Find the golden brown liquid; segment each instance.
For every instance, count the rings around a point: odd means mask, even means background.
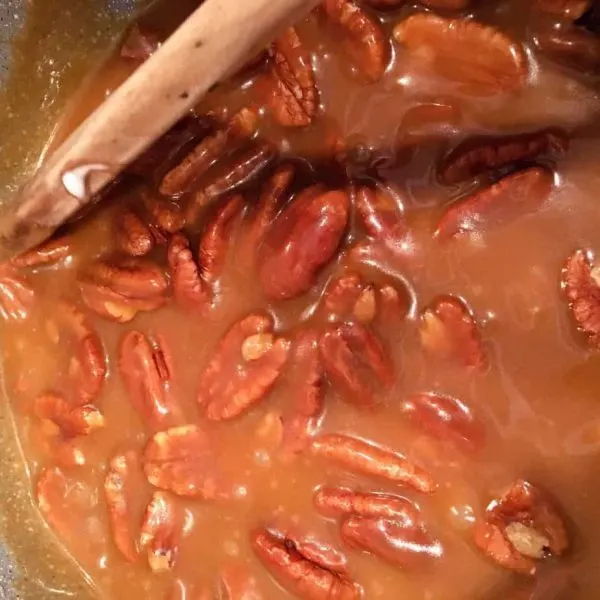
[[[386,445],[417,460],[433,472],[440,486],[431,497],[344,473],[336,466],[305,455],[289,464],[260,433],[265,416],[284,407],[283,383],[248,413],[232,422],[207,423],[196,405],[198,379],[222,334],[241,316],[264,307],[271,311],[282,331],[309,313],[330,276],[340,271],[343,257],[323,271],[312,293],[286,303],[266,304],[255,273],[241,272],[231,259],[221,282],[222,296],[209,318],[194,318],[171,305],[152,313],[138,315],[130,325],[116,325],[92,316],[109,358],[109,373],[99,401],[108,426],[88,437],[75,440],[88,464],[68,474],[86,486],[78,509],[72,511],[73,534],[65,544],[106,599],[166,599],[177,584],[189,589],[210,586],[221,567],[237,560],[250,567],[266,600],[290,597],[268,574],[249,549],[248,532],[282,514],[304,529],[340,546],[337,522],[318,517],[311,500],[318,485],[346,485],[374,491],[390,491],[413,499],[421,508],[428,526],[444,544],[444,556],[434,568],[423,573],[397,569],[372,556],[346,549],[351,576],[364,587],[366,599],[451,600],[505,598],[528,582],[488,562],[472,544],[470,529],[492,498],[519,476],[548,488],[565,512],[572,544],[569,554],[540,569],[539,584],[557,592],[563,580],[572,577],[580,587],[568,600],[596,599],[600,583],[597,558],[600,553],[600,514],[597,509],[597,478],[600,441],[598,358],[575,332],[558,285],[564,260],[579,246],[599,251],[600,207],[598,203],[600,142],[594,138],[594,117],[600,109],[596,90],[546,62],[535,62],[534,79],[518,97],[478,99],[460,95],[446,80],[422,78],[400,50],[382,82],[367,87],[354,78],[339,55],[336,38],[322,35],[322,22],[312,17],[298,27],[315,60],[322,106],[344,136],[359,139],[389,158],[401,121],[411,108],[431,99],[450,98],[459,116],[445,131],[444,141],[424,144],[407,160],[390,159],[377,170],[377,177],[399,189],[420,250],[418,261],[386,265],[400,287],[408,285],[415,302],[401,330],[384,332],[384,340],[397,365],[398,379],[379,410],[365,413],[344,402],[333,389],[328,389],[322,432],[346,432]],[[217,459],[241,492],[238,498],[222,503],[176,498],[189,517],[189,532],[182,541],[176,568],[169,574],[153,575],[144,559],[129,565],[116,550],[109,529],[102,487],[108,462],[118,452],[143,449],[149,434],[123,388],[117,367],[118,342],[129,329],[164,335],[173,355],[176,395],[190,422],[201,422],[211,434]],[[508,133],[551,125],[576,129],[568,155],[558,166],[556,187],[543,209],[475,239],[457,240],[444,247],[431,237],[441,208],[457,194],[434,183],[433,167],[448,138],[453,144],[471,133]],[[3,324],[5,370],[22,441],[34,480],[49,461],[39,423],[30,414],[33,398],[52,387],[67,367],[70,348],[55,348],[48,325],[60,298],[67,297],[80,304],[76,279],[78,270],[113,247],[111,222],[118,199],[109,202],[76,227],[73,259],[59,268],[38,269],[32,276],[38,300],[34,316],[26,324]],[[432,361],[424,354],[417,337],[418,313],[438,294],[454,294],[465,299],[475,314],[491,357],[489,370],[481,375]],[[399,413],[398,404],[407,394],[435,390],[462,399],[486,425],[486,444],[482,455],[468,458],[417,432]],[[325,167],[317,127],[298,133],[267,127],[259,134],[280,144],[286,138],[289,155],[313,160],[320,175]],[[129,72],[132,64],[115,57],[65,121],[67,129]],[[201,108],[243,106],[255,97],[251,78],[241,90],[237,81],[214,91]],[[494,17],[515,37],[520,37],[519,2],[506,2]],[[141,476],[134,509],[140,519],[152,488]],[[492,17],[492,9],[481,8],[480,18]],[[340,175],[328,170],[324,175],[335,180]],[[373,275],[372,267],[361,266],[362,272]],[[247,196],[250,203],[257,197],[254,189]]]

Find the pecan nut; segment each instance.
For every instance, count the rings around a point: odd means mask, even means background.
[[[591,253],[580,249],[569,257],[562,272],[562,289],[567,299],[570,311],[579,331],[586,335],[591,345],[595,347],[600,347],[600,276],[594,264]]]
[[[133,210],[126,208],[118,212],[115,221],[115,239],[117,247],[126,254],[133,257],[141,257],[150,253],[155,245],[155,240],[151,230]]]
[[[190,114],[179,121],[175,125],[153,144],[126,169],[130,172],[154,180],[157,172],[163,172],[190,149],[190,145],[194,145],[200,137],[204,137],[211,128],[212,120],[203,115]]]
[[[569,141],[567,136],[559,130],[546,130],[538,132],[523,134],[516,136],[498,138],[490,137],[479,137],[470,139],[460,144],[445,157],[440,166],[439,177],[441,182],[447,184],[456,184],[487,172],[503,168],[520,161],[532,160],[541,156],[556,158],[564,156],[568,149]]]
[[[322,304],[327,321],[355,320],[364,325],[379,321],[385,326],[388,327],[401,321],[408,311],[408,298],[402,298],[394,286],[387,284],[379,286],[372,283],[365,283],[362,277],[356,273],[350,272],[331,281],[328,285],[323,295]]]
[[[60,337],[55,341],[70,345],[73,349],[70,359],[68,370],[68,381],[65,385],[73,395],[72,401],[82,404],[89,403],[97,397],[101,389],[107,371],[106,358],[102,342],[86,317],[76,306],[67,301],[60,301],[59,309],[56,313],[57,329]]]
[[[458,447],[468,452],[475,452],[481,449],[484,443],[484,432],[482,427],[468,407],[458,399],[448,396],[435,393],[414,394],[403,401],[400,406],[401,412],[436,439],[450,441]]]
[[[392,255],[402,257],[411,256],[414,252],[414,241],[411,236],[404,218],[402,208],[392,194],[385,190],[378,188],[360,187],[356,192],[356,208],[367,232],[374,241],[382,244]]]
[[[214,499],[219,495],[218,474],[207,435],[198,426],[188,425],[169,429],[155,434],[148,443],[143,453],[143,468],[148,481],[157,488],[172,492],[180,496],[199,497],[206,499]]]
[[[77,552],[78,559],[85,562],[97,560],[98,556],[106,553],[106,543],[102,526],[97,517],[93,514],[95,510],[97,501],[95,493],[89,486],[79,479],[67,475],[58,467],[44,469],[37,481],[35,489],[35,495],[38,507],[45,520],[58,536],[71,550]]]
[[[203,280],[211,284],[220,276],[226,261],[230,244],[231,231],[240,223],[244,206],[244,198],[240,195],[235,195],[228,199],[223,205],[219,207],[214,217],[207,225],[202,235],[199,248],[199,263],[201,267]]]
[[[38,418],[49,420],[58,426],[66,437],[73,437],[83,435],[89,435],[95,431],[104,427],[105,423],[104,417],[101,411],[94,406],[89,404],[77,406],[73,406],[63,397],[51,394],[46,394],[37,398],[34,402],[34,413]]]
[[[276,338],[273,332],[273,321],[268,315],[252,314],[232,326],[222,339],[214,355],[200,379],[198,402],[205,408],[207,417],[211,420],[227,420],[236,417],[261,400],[273,386],[282,371],[287,360],[290,348],[290,342],[283,338]]]
[[[53,265],[63,261],[71,255],[72,251],[72,240],[69,236],[65,235],[46,242],[11,259],[11,264],[17,268],[33,268],[46,265]]]
[[[481,337],[474,319],[464,302],[453,296],[440,296],[422,313],[419,333],[422,345],[429,353],[442,359],[455,361],[468,367],[483,368],[487,365],[487,358]]]
[[[135,535],[132,528],[133,518],[130,502],[130,491],[132,471],[138,466],[134,453],[116,455],[110,462],[104,482],[104,490],[105,498],[108,509],[109,521],[114,543],[123,556],[130,562],[135,562],[139,553],[135,541]]]
[[[259,176],[272,162],[276,155],[272,146],[266,143],[258,143],[233,155],[231,161],[223,165],[219,169],[210,182],[203,190],[203,194],[208,201],[236,190]]]
[[[371,82],[378,81],[383,75],[389,63],[391,55],[389,43],[384,34],[380,24],[371,17],[359,6],[352,0],[324,0],[324,9],[328,19],[344,32],[344,50],[362,75]]]
[[[531,167],[506,176],[494,184],[452,204],[443,214],[436,228],[435,236],[440,239],[448,239],[464,234],[481,234],[495,227],[504,225],[517,218],[538,210],[548,198],[553,188],[553,172],[541,167]]]
[[[296,546],[294,541],[272,532],[264,530],[259,530],[252,533],[251,542],[253,550],[272,575],[285,589],[303,599],[310,600],[358,600],[361,596],[361,589],[344,575],[334,572],[303,556]]]
[[[435,490],[436,485],[431,475],[419,466],[413,463],[403,456],[387,448],[380,447],[360,439],[345,435],[337,434],[328,434],[315,439],[312,444],[312,450],[315,455],[333,461],[350,470],[370,476],[375,477],[400,485],[407,485],[421,492],[430,493]]]
[[[301,192],[283,212],[275,222],[267,235],[261,250],[259,275],[266,295],[273,299],[290,299],[310,289],[314,283],[318,271],[332,259],[340,243],[348,221],[350,200],[346,192],[339,190],[324,192],[321,187],[315,186]]]
[[[269,104],[272,114],[279,124],[289,127],[301,127],[311,124],[317,112],[319,100],[311,59],[298,36],[296,31],[293,27],[287,29],[272,45],[270,51],[273,63],[273,67],[267,85],[269,92]]]
[[[120,345],[119,364],[119,370],[132,403],[137,411],[147,422],[150,427],[155,430],[177,425],[183,418],[182,412],[172,392],[173,371],[169,355],[165,348],[164,340],[158,341],[150,339],[138,331],[130,331],[123,338]]]
[[[238,243],[236,253],[236,260],[239,270],[244,271],[249,268],[256,266],[256,255],[257,249],[264,238],[275,219],[281,203],[293,180],[296,170],[290,165],[283,165],[277,169],[262,188],[256,208],[250,213],[249,223],[245,225]]]
[[[569,20],[574,21],[580,18],[587,11],[591,4],[591,0],[535,0],[534,4],[539,10],[552,15],[562,17]]]
[[[224,156],[228,152],[237,148],[246,140],[251,138],[256,131],[258,124],[258,114],[254,110],[243,108],[230,119],[226,126],[207,136],[186,155],[181,162],[171,169],[163,178],[160,187],[160,193],[169,196],[178,196],[189,191],[196,182],[205,175],[211,166]]]
[[[400,22],[394,29],[394,37],[411,55],[432,67],[434,71],[447,78],[465,85],[469,91],[484,94],[515,91],[523,87],[527,79],[528,69],[526,56],[521,46],[493,27],[487,26],[472,20],[450,19],[430,13],[417,13]]]
[[[200,270],[193,257],[187,238],[182,234],[176,234],[171,238],[167,255],[171,278],[171,283],[175,300],[179,306],[190,312],[196,312],[203,315],[210,306],[211,302],[211,294],[206,283],[201,277]]]
[[[35,293],[24,277],[11,274],[7,271],[0,275],[0,315],[7,321],[24,321],[30,316],[35,304]]]
[[[173,234],[178,232],[185,226],[185,217],[181,208],[177,203],[158,196],[148,191],[142,192],[142,202],[147,212],[154,229],[160,235]]]
[[[89,271],[81,275],[79,283],[83,301],[90,309],[106,319],[121,322],[131,321],[139,311],[152,311],[164,305],[168,286],[167,280],[161,269],[152,263],[132,258],[122,260],[115,263],[99,262],[92,266]]]
[[[590,32],[583,28],[573,26],[568,28],[550,28],[539,31],[534,39],[536,47],[550,59],[556,62],[585,73],[597,74],[600,70],[600,38],[594,33]]]
[[[153,572],[158,573],[172,570],[176,563],[183,524],[182,517],[178,508],[167,494],[159,491],[154,493],[144,513],[140,532],[139,543],[140,548],[146,550],[150,567]]]
[[[323,364],[330,379],[342,392],[343,396],[358,406],[371,407],[378,403],[378,392],[389,389],[394,381],[394,367],[377,336],[368,329],[358,323],[347,322],[333,326],[320,337],[319,347]]]
[[[299,334],[294,341],[294,346],[288,378],[290,391],[286,395],[290,409],[283,416],[283,446],[286,451],[293,453],[300,452],[305,449],[310,439],[316,432],[323,412],[323,370],[318,348],[318,335],[316,331],[308,330]]]
[[[322,534],[318,537],[302,528],[289,519],[279,517],[271,524],[267,530],[276,537],[284,539],[293,544],[299,554],[309,561],[315,563],[323,568],[336,573],[347,574],[348,568],[347,559],[345,555],[339,550]]]
[[[564,553],[568,546],[568,539],[564,523],[556,508],[548,497],[540,490],[527,481],[517,480],[501,498],[493,501],[488,505],[485,516],[475,525],[475,542],[482,552],[501,566],[526,574],[534,575],[540,560],[553,556],[558,556]]]
[[[342,539],[351,547],[371,553],[390,563],[404,568],[413,569],[426,567],[430,563],[439,559],[443,556],[443,548],[440,542],[434,538],[421,526],[405,526],[395,521],[379,518],[373,518],[358,516],[351,516],[342,522],[341,531]]]
[[[420,520],[419,511],[415,505],[405,498],[389,494],[360,492],[345,488],[335,488],[323,487],[318,489],[313,498],[315,506],[323,515],[328,516],[356,515],[361,517],[390,519],[397,522],[406,527],[415,526]]]

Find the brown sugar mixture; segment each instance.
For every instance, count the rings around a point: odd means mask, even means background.
[[[221,85],[130,168],[92,211],[64,227],[49,243],[0,267],[0,298],[5,373],[37,504],[46,521],[104,599],[247,600],[290,598],[309,600],[585,600],[599,597],[600,275],[594,256],[600,251],[600,97],[600,10],[585,0],[470,1],[466,0],[328,0]],[[137,25],[67,120],[74,122],[158,47],[164,32]]]

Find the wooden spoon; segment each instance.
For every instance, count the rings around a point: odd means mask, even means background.
[[[86,204],[131,162],[193,107],[209,89],[246,60],[279,29],[300,18],[317,3],[313,0],[206,0],[154,54],[95,111],[80,126],[52,155],[8,206],[0,217],[0,258],[4,259],[21,252],[43,241],[62,223]]]

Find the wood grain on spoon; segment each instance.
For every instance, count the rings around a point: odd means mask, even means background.
[[[81,125],[56,151],[5,209],[0,218],[0,259],[21,252],[45,239],[62,223],[76,212],[151,144],[192,108],[205,93],[251,55],[259,42],[264,41],[281,27],[299,18],[317,3],[311,0],[206,0],[181,26],[150,59],[146,62],[94,112]]]

